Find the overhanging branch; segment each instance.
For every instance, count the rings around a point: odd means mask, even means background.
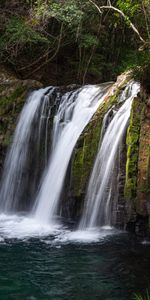
[[[100,14],[102,14],[102,10],[112,10],[119,13],[124,19],[125,21],[128,20],[129,24],[132,29],[136,34],[140,40],[141,42],[145,43],[145,41],[140,34],[138,30],[128,17],[128,16],[125,15],[122,11],[115,7],[111,5],[111,3],[110,1],[110,5],[102,6],[99,7],[93,0],[89,0],[89,2],[93,4],[96,8]]]

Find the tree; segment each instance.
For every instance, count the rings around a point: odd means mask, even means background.
[[[150,26],[149,21],[150,11],[149,0],[70,0],[61,1],[55,0],[29,0],[23,1],[15,0],[5,1],[0,5],[1,16],[0,25],[0,53],[1,63],[15,71],[20,78],[45,78],[44,72],[46,68],[51,69],[51,64],[56,65],[57,72],[58,84],[70,83],[70,81],[75,81],[80,83],[89,82],[93,83],[115,79],[116,75],[128,68],[132,68],[136,66],[149,65],[149,57],[148,53],[149,45]],[[66,75],[66,80],[63,75],[64,83],[62,80],[61,71]]]
[[[103,6],[105,5],[99,7],[93,0],[89,0],[89,2],[93,4],[101,15],[102,13],[102,11],[106,9],[107,10],[111,10],[120,14],[128,25],[129,25],[136,34],[140,40],[141,42],[145,43],[145,41],[141,35],[138,30],[135,26],[131,21],[127,15],[125,15],[123,11],[113,6],[112,5],[110,0],[108,1],[108,5]]]

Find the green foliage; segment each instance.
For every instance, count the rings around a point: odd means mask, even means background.
[[[146,295],[145,296],[139,295],[136,294],[134,299],[137,300],[150,300],[150,296],[148,291],[146,291]]]
[[[85,34],[82,34],[80,40],[80,46],[86,48],[90,48],[94,46],[97,46],[98,44],[98,38],[93,35],[89,33]]]
[[[47,5],[43,3],[41,2],[43,1],[36,1],[35,4],[35,15],[38,17],[43,17],[43,16],[48,18],[53,17],[60,21],[65,23],[70,27],[75,26],[79,24],[82,18],[83,14],[82,10],[79,7],[77,1],[76,2],[73,0],[68,0],[63,2],[52,1],[48,1],[48,3]]]
[[[121,1],[123,0],[118,0],[117,3],[116,2],[118,8],[126,14],[131,17],[133,16],[139,11],[140,7],[139,1],[133,0],[129,0]]]
[[[27,0],[22,2],[15,0],[3,7],[0,9],[3,11],[0,22],[0,56],[3,62],[5,61],[11,63],[12,67],[19,70],[27,64],[32,65],[33,62],[41,58],[39,65],[45,61],[55,57],[61,66],[63,56],[63,61],[67,62],[69,71],[73,66],[73,74],[77,74],[75,80],[82,82],[88,78],[93,78],[94,82],[114,79],[121,72],[132,68],[139,78],[142,78],[149,68],[149,56],[147,50],[137,51],[140,46],[137,36],[126,24],[129,24],[129,18],[145,39],[148,40],[149,32],[149,0],[137,1],[139,0],[115,0],[111,3],[126,15],[125,19],[121,17],[119,13],[105,10],[100,14],[96,8],[87,0],[82,1],[80,0],[49,0],[45,1],[39,0]],[[95,1],[99,5],[107,5],[107,0]],[[10,5],[16,9],[14,18],[13,13],[6,12],[10,10]]]
[[[0,50],[3,54],[4,51],[11,51],[11,56],[15,56],[17,55],[19,50],[27,45],[30,46],[33,44],[37,44],[42,43],[40,44],[48,43],[48,40],[30,27],[24,20],[16,18],[11,18],[6,25],[5,30],[3,34],[0,39]]]
[[[8,23],[6,26],[5,36],[11,44],[12,43],[17,41],[20,43],[34,43],[43,42],[47,42],[46,38],[42,36],[38,33],[34,31],[31,27],[22,20],[20,19],[12,18]]]
[[[148,81],[150,77],[150,54],[149,50],[145,50],[138,53],[137,58],[137,64],[133,65],[132,70],[133,68],[133,75],[136,80],[140,80],[142,82]]]
[[[134,76],[135,80],[138,80],[142,82],[146,76],[148,80],[148,78],[150,75],[150,56],[149,49],[140,51],[138,50],[127,50],[126,48],[124,52],[122,52],[122,59],[120,63],[120,66],[116,68],[116,72],[120,73],[128,70],[132,70],[133,78]]]

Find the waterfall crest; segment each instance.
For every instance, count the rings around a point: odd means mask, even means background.
[[[139,90],[139,84],[130,81],[126,88],[120,96],[119,103],[123,103],[119,110],[115,113],[113,118],[107,128],[102,138],[94,165],[92,173],[89,182],[87,192],[85,199],[85,205],[83,211],[83,215],[79,225],[79,229],[90,229],[99,226],[111,225],[111,199],[113,180],[113,173],[116,161],[118,150],[124,136],[127,126],[130,115],[131,107],[133,98],[136,96]],[[106,121],[104,118],[104,124]]]
[[[84,129],[99,106],[103,101],[106,94],[106,91],[110,84],[106,85],[96,86],[86,86],[74,92],[70,92],[65,94],[62,98],[59,107],[58,111],[54,119],[53,128],[53,135],[52,152],[50,158],[49,163],[44,175],[39,193],[36,200],[36,204],[33,210],[33,213],[36,218],[43,222],[48,222],[53,223],[55,217],[59,212],[59,203],[60,197],[64,182],[67,169],[73,150],[78,139]]]

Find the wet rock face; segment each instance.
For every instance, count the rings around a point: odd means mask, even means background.
[[[117,199],[116,196],[116,190],[114,189],[114,198],[112,210],[114,218],[113,223],[117,228],[121,229],[125,227],[126,219],[126,201],[124,196],[124,192],[126,173],[126,162],[127,156],[126,137],[126,132],[123,140],[122,145],[120,145],[117,161],[117,172],[116,176],[117,184],[114,184],[114,188],[117,186]]]
[[[150,109],[146,104],[143,111],[143,117],[141,123],[140,141],[139,148],[138,172],[138,176],[137,195],[137,201],[136,206],[138,215],[148,218],[147,221],[147,225],[150,214]]]
[[[128,228],[135,231],[135,225],[137,212],[136,211],[136,207],[135,202],[136,204],[137,190],[137,182],[138,168],[139,146],[140,133],[141,125],[141,119],[143,108],[143,102],[140,96],[140,95],[133,100],[133,101],[130,118],[126,137],[126,141],[127,149],[126,147],[127,158],[126,163],[125,184],[124,188],[125,208],[125,212],[126,216],[125,220],[125,224],[130,224],[126,226]]]
[[[150,235],[149,224],[150,226],[150,116],[149,97],[144,90],[142,91],[138,98],[138,106],[134,104],[133,107],[130,122],[128,133],[129,136],[127,138],[129,142],[134,142],[128,145],[128,158],[126,168],[126,178],[125,195],[127,206],[126,208],[127,212],[127,229],[132,230],[137,234],[141,236],[146,236]],[[134,138],[134,132],[136,133],[137,141]],[[135,125],[138,130],[133,130]],[[138,122],[135,122],[136,118]],[[130,182],[133,183],[131,186]]]
[[[145,93],[137,97],[133,103],[131,115],[126,140],[120,153],[120,163],[118,160],[118,188],[117,203],[112,208],[112,213],[117,211],[117,218],[113,223],[119,227],[124,227],[141,235],[149,235],[150,213],[150,97]],[[105,102],[97,111],[77,142],[72,159],[69,166],[63,193],[62,210],[62,216],[76,220],[80,217],[83,206],[86,189],[89,178],[97,152],[100,137],[102,122],[105,114],[116,102],[123,85],[127,84],[127,79],[123,74],[111,88],[110,93]],[[0,76],[0,176],[7,149],[11,141],[16,124],[18,116],[24,104],[25,99],[28,93],[32,90],[42,87],[41,83],[33,80],[19,80],[8,74],[4,71],[1,71]],[[70,90],[75,89],[79,86],[74,85],[67,88],[63,87],[58,88],[59,92],[62,94]]]
[[[105,115],[112,106],[117,103],[118,96],[120,93],[123,87],[125,87],[129,79],[127,75],[122,75],[118,78],[117,82],[112,85],[106,98],[102,104],[94,115],[90,122],[85,129],[79,139],[74,150],[70,167],[70,171],[69,171],[71,175],[67,182],[67,187],[65,192],[65,196],[62,204],[63,210],[66,214],[72,217],[76,216],[78,218],[81,216],[84,204],[84,200],[89,179],[97,152],[101,133],[103,119]],[[117,219],[118,226],[124,226],[125,218],[123,210],[125,210],[124,190],[125,174],[125,166],[126,160],[124,160],[123,166],[118,166],[118,168],[122,168],[122,171],[120,171],[119,186],[119,198],[114,197],[115,205],[113,205],[112,212],[116,212],[116,201],[119,200],[119,207]],[[126,156],[126,152],[125,152],[122,157]],[[113,219],[113,225],[115,222]]]
[[[126,136],[126,140],[120,153],[120,161],[118,161],[117,172],[118,176],[117,178],[118,182],[117,201],[115,195],[112,207],[112,219],[117,210],[117,216],[113,223],[116,226],[120,228],[125,228],[135,232],[139,235],[145,235],[149,234],[149,230],[148,223],[150,223],[150,144],[150,109],[148,104],[149,102],[147,98],[143,100],[142,95],[139,93],[133,102],[130,120],[128,130]],[[70,198],[69,202],[67,203],[68,207],[69,203],[73,203],[74,207],[73,213],[76,209],[76,217],[81,215],[83,204],[83,200],[85,196],[86,188],[97,150],[101,129],[102,121],[105,114],[108,109],[108,105],[105,104],[107,109],[103,111],[104,107],[100,107],[87,127],[81,136],[76,146],[72,160],[71,167],[71,180],[68,194]],[[111,99],[107,102],[111,105]],[[70,213],[70,208],[68,210]]]

